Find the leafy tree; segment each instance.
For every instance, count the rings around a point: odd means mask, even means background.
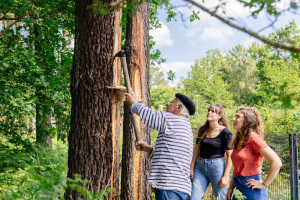
[[[161,86],[166,86],[168,85],[168,81],[164,79],[164,73],[158,68],[160,67],[151,66],[150,69],[150,87]]]
[[[218,69],[218,72],[225,81],[230,84],[229,91],[233,94],[233,98],[236,104],[238,105],[242,104],[253,105],[257,102],[254,95],[253,91],[256,89],[257,77],[254,76],[256,71],[257,71],[256,62],[249,52],[245,48],[240,45],[238,45],[223,56],[222,57],[222,63],[220,69]]]
[[[167,87],[160,85],[156,86],[158,87],[152,87],[150,88],[151,96],[151,108],[155,109],[156,110],[160,110],[165,111],[166,107],[166,104],[175,98],[175,94],[177,93],[184,92],[181,88]]]
[[[1,1],[1,8],[0,21],[7,25],[2,27],[0,34],[0,74],[1,86],[0,103],[2,107],[1,115],[5,120],[0,120],[2,131],[6,131],[11,140],[19,144],[30,145],[27,141],[24,144],[24,138],[22,134],[30,135],[35,130],[32,126],[32,117],[36,118],[36,127],[37,133],[40,137],[40,142],[44,142],[46,137],[55,134],[57,131],[46,123],[46,119],[51,112],[53,116],[58,115],[53,111],[62,110],[65,114],[60,124],[67,126],[60,128],[65,130],[68,129],[68,110],[67,106],[70,101],[70,96],[68,88],[69,84],[69,73],[71,65],[72,53],[66,47],[70,42],[63,37],[62,30],[67,30],[70,34],[74,34],[74,2],[62,0],[60,1],[40,1],[35,3],[25,0],[20,1]]]
[[[212,52],[208,52],[207,56],[199,60],[196,60],[194,65],[191,66],[191,71],[189,72],[187,77],[182,79],[180,84],[189,95],[193,99],[199,99],[200,105],[204,105],[216,103],[220,103],[226,106],[230,106],[234,104],[233,97],[232,93],[228,91],[230,87],[230,85],[224,81],[220,75],[216,71],[216,66],[214,65],[215,57],[210,54]],[[199,94],[199,97],[195,96]]]
[[[251,52],[253,57],[257,60],[257,65],[258,69],[257,73],[258,81],[258,86],[256,91],[257,95],[262,98],[261,101],[265,103],[269,103],[271,104],[275,101],[281,99],[283,100],[286,98],[288,105],[294,95],[293,99],[299,98],[300,82],[299,71],[300,73],[300,62],[299,58],[295,58],[294,55],[287,51],[283,50],[278,50],[268,45],[259,46],[255,44],[251,48]],[[295,45],[300,45],[300,30],[293,21],[284,27],[269,35],[269,37],[275,40],[280,40],[287,39],[291,37],[294,38]],[[268,93],[264,92],[267,91]]]

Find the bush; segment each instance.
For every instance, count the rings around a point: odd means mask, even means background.
[[[77,191],[88,199],[102,199],[110,192],[114,191],[114,189],[109,188],[100,192],[93,194],[86,190],[85,185],[88,180],[82,180],[80,175],[74,175],[75,179],[73,180],[67,178],[68,165],[67,164],[67,145],[59,141],[59,142],[53,144],[53,148],[47,148],[35,145],[35,151],[26,151],[23,149],[8,142],[4,135],[0,135],[0,160],[2,161],[0,164],[0,183],[1,187],[0,194],[0,199],[31,199],[64,199],[65,191],[69,188],[73,189]]]

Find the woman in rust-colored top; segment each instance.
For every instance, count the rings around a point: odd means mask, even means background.
[[[242,107],[237,110],[234,120],[233,128],[237,131],[233,140],[232,145],[233,150],[231,157],[234,168],[233,176],[226,196],[226,200],[231,199],[232,193],[234,188],[238,189],[248,200],[267,200],[267,187],[275,178],[282,164],[280,159],[277,155],[266,143],[262,138],[263,132],[263,128],[261,119],[257,112],[254,108],[248,108]],[[261,169],[264,156],[270,164],[268,174],[264,181],[261,178]]]

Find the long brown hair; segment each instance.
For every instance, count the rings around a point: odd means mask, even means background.
[[[213,104],[208,108],[208,112],[212,110],[216,112],[217,114],[221,115],[221,117],[218,121],[218,125],[219,124],[226,127],[227,128],[229,128],[227,120],[224,109],[224,106],[221,104]],[[207,120],[204,124],[199,127],[198,132],[198,137],[200,140],[200,141],[207,137],[207,132],[209,128],[209,121]]]
[[[256,110],[255,108],[240,107],[235,113],[240,112],[244,114],[244,121],[243,125],[241,129],[237,131],[233,139],[231,146],[234,149],[241,149],[245,144],[249,138],[252,132],[254,132],[263,137],[264,131],[262,121],[260,116]]]

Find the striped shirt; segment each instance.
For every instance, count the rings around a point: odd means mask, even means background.
[[[148,126],[159,131],[157,138],[155,147],[149,156],[152,161],[150,176],[148,182],[149,185],[155,185],[157,189],[166,190],[173,190],[185,193],[191,195],[190,165],[191,164],[193,148],[193,139],[191,126],[188,119],[183,116],[178,116],[168,112],[157,111],[153,110],[142,104],[136,102],[132,104],[131,111],[139,115],[143,123]]]

